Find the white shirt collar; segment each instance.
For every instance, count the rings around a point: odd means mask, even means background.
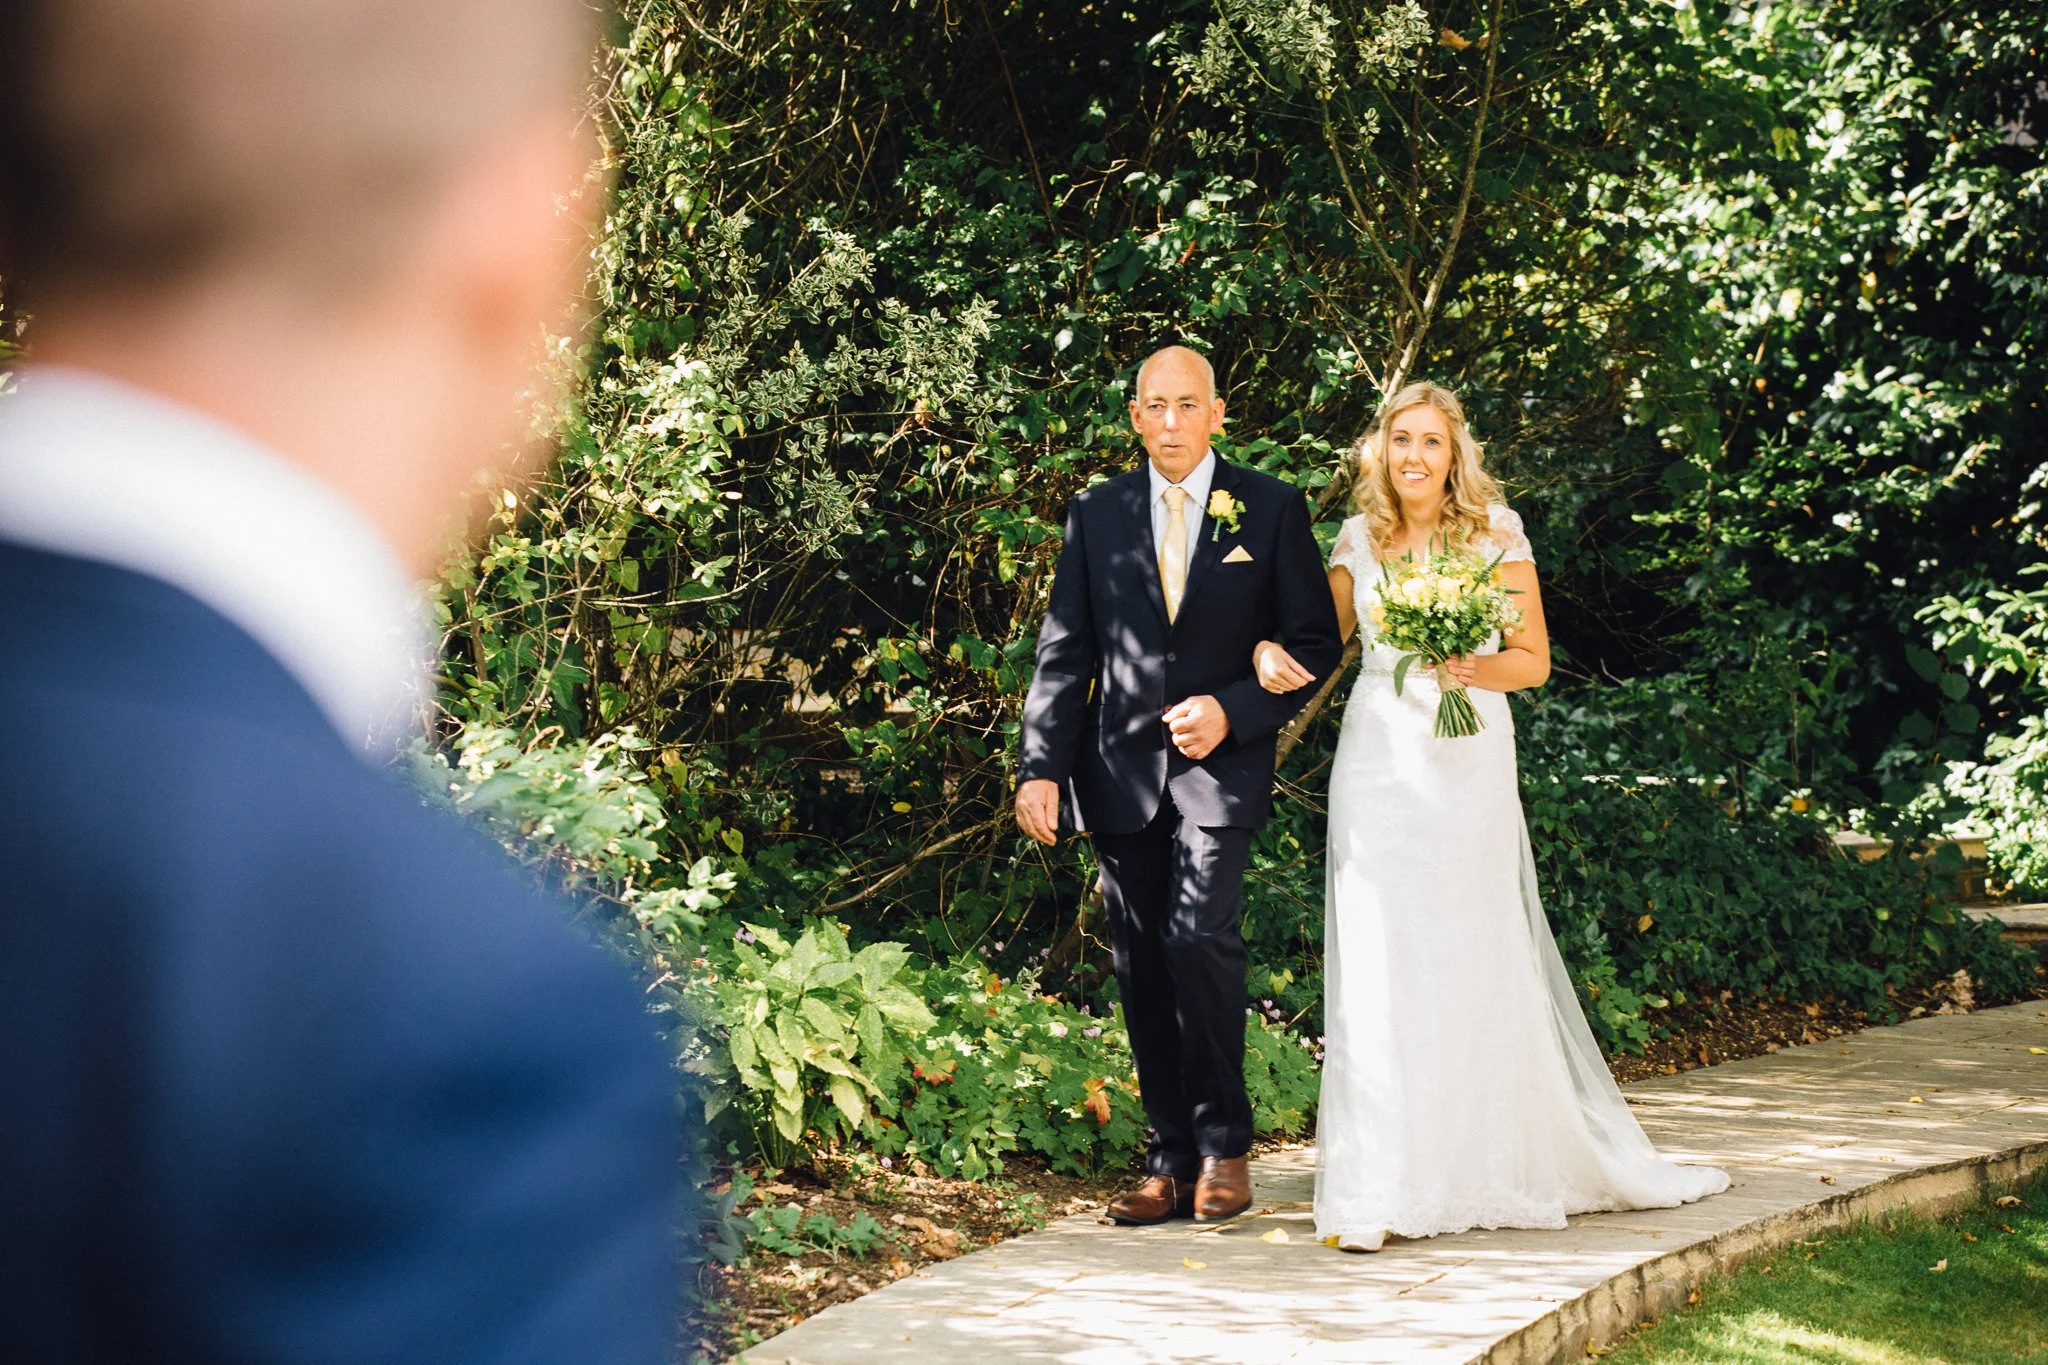
[[[274,452],[207,416],[120,381],[79,370],[30,366],[0,401],[0,538],[50,551],[99,560],[165,581],[197,598],[252,636],[305,687],[347,741],[365,750],[383,750],[421,724],[432,652],[417,586],[380,532],[342,495]]]
[[[1198,515],[1205,510],[1216,470],[1217,460],[1212,449],[1206,449],[1201,460],[1178,485],[1190,495],[1188,511]],[[1148,456],[1145,463],[1149,475],[1151,500],[1156,505],[1162,502],[1164,490],[1171,485]]]

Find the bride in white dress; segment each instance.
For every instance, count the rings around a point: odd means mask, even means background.
[[[1316,1233],[1348,1250],[1378,1251],[1386,1236],[1423,1237],[1481,1227],[1561,1228],[1570,1213],[1679,1205],[1727,1188],[1725,1172],[1661,1159],[1627,1107],[1595,1044],[1542,911],[1518,789],[1513,721],[1505,693],[1546,681],[1550,655],[1533,557],[1519,517],[1504,504],[1451,392],[1416,383],[1388,400],[1358,448],[1358,514],[1343,524],[1328,571],[1343,634],[1358,624],[1368,645],[1346,709],[1329,787],[1325,952],[1326,1056],[1321,1085],[1315,1201]],[[1433,539],[1503,556],[1502,580],[1521,592],[1522,626],[1476,655],[1444,665],[1469,694],[1485,727],[1477,736],[1437,739],[1432,731],[1439,684],[1418,665],[1397,697],[1391,676],[1400,651],[1372,639],[1370,619],[1382,561],[1426,550]],[[1308,680],[1284,649],[1270,641],[1258,647],[1258,676],[1270,690],[1287,690]]]

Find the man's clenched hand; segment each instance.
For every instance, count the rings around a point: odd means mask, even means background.
[[[1164,716],[1173,744],[1180,753],[1191,760],[1199,761],[1207,757],[1230,733],[1230,720],[1215,696],[1206,694],[1186,699],[1165,712]]]
[[[1015,807],[1018,824],[1025,834],[1043,844],[1051,845],[1057,843],[1060,796],[1059,783],[1048,779],[1033,779],[1020,784],[1016,797]]]

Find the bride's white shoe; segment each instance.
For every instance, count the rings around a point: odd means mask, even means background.
[[[1357,1253],[1373,1253],[1381,1250],[1385,1241],[1385,1230],[1376,1229],[1369,1232],[1339,1234],[1333,1240],[1334,1244],[1342,1251]]]

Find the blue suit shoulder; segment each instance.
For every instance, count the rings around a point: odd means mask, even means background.
[[[0,848],[21,913],[0,919],[0,1087],[17,1103],[0,1136],[10,1226],[0,1233],[0,1336],[49,1359],[187,1358],[328,1360],[660,1360],[672,1325],[677,1124],[671,1071],[630,983],[491,847],[358,758],[296,681],[241,630],[172,586],[109,566],[0,544]]]

